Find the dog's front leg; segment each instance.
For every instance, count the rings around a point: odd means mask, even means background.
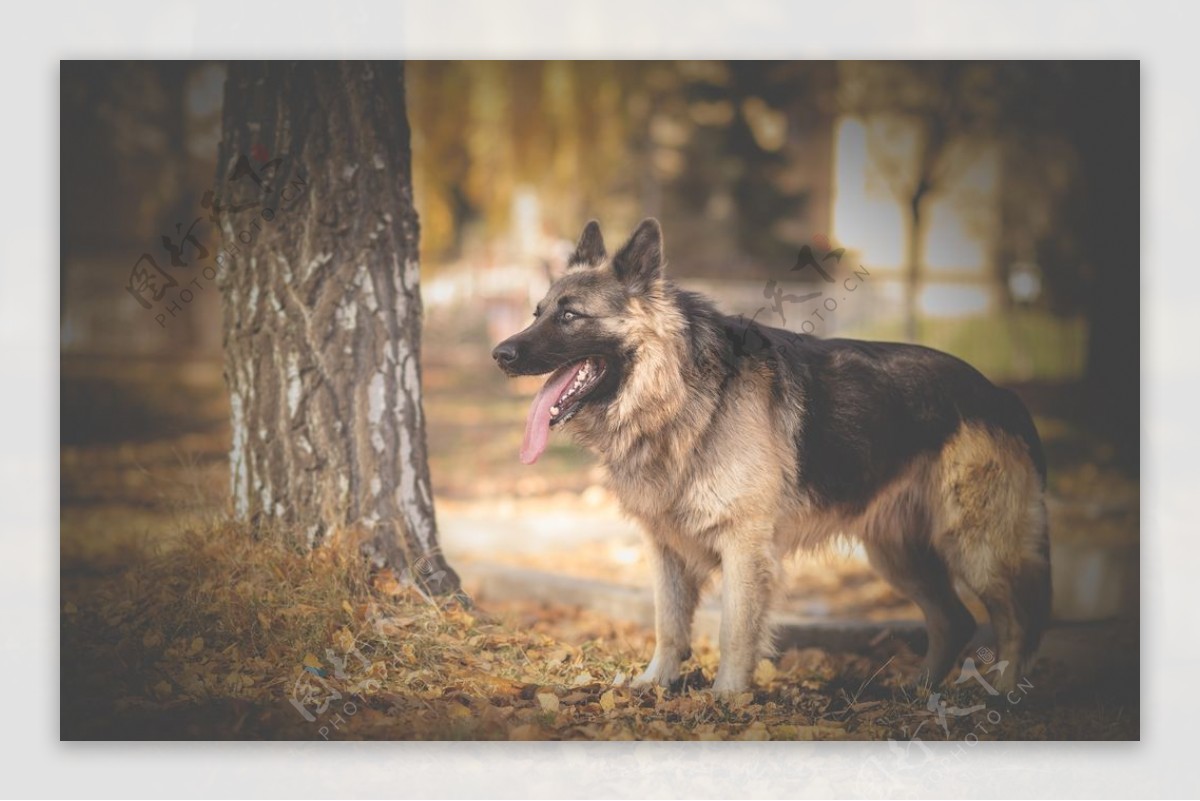
[[[722,617],[720,631],[720,663],[712,690],[718,694],[738,693],[749,688],[757,659],[768,650],[771,638],[768,623],[769,608],[778,574],[778,562],[766,538],[757,536],[753,530],[745,530],[722,551]]]
[[[631,683],[634,688],[655,685],[668,686],[679,677],[682,662],[690,656],[690,642],[692,623],[699,596],[699,584],[689,571],[683,558],[671,548],[651,540],[650,550],[654,579],[656,643],[653,658],[645,670]]]

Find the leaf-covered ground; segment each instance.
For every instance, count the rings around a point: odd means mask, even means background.
[[[308,555],[274,534],[255,540],[233,524],[217,522],[184,532],[173,547],[112,576],[74,580],[65,585],[62,618],[62,734],[63,738],[514,739],[893,739],[899,742],[1004,738],[1051,739],[1136,738],[1136,712],[1117,702],[1088,709],[1060,703],[1051,666],[1035,672],[1019,703],[985,707],[989,696],[975,681],[945,690],[933,701],[904,683],[918,662],[903,644],[884,642],[871,654],[841,654],[812,649],[789,651],[756,670],[756,689],[734,698],[714,698],[709,689],[716,665],[716,652],[702,643],[677,688],[634,693],[627,682],[645,662],[651,647],[650,632],[578,609],[482,604],[471,610],[430,602],[398,584],[389,573],[370,575],[357,557],[330,548]]]
[[[923,757],[920,742],[986,739],[1135,739],[1138,735],[1137,676],[1109,676],[1106,684],[1083,684],[1052,659],[1040,662],[1016,703],[995,703],[976,680],[942,688],[934,697],[907,684],[920,659],[898,640],[883,639],[865,654],[794,649],[758,666],[754,690],[734,698],[715,699],[709,691],[718,659],[712,644],[700,642],[680,684],[667,691],[634,693],[628,685],[652,654],[652,633],[643,627],[565,605],[504,602],[479,594],[473,610],[429,602],[386,574],[370,574],[355,554],[335,545],[312,554],[291,545],[285,532],[254,535],[223,518],[228,431],[219,364],[112,363],[64,361],[62,477],[61,731],[63,738],[468,739],[893,739],[903,754]],[[444,508],[498,498],[582,498],[573,508],[586,514],[594,478],[587,460],[566,446],[547,452],[548,468],[537,476],[520,471],[512,457],[524,404],[503,400],[502,389],[435,364],[425,374],[435,490]],[[1110,500],[1131,488],[1083,462],[1074,471],[1059,470],[1061,492]],[[871,607],[896,612],[897,600],[861,582],[846,607],[867,617]],[[599,553],[582,548],[573,561],[564,551],[516,561],[567,570],[599,561]],[[846,574],[811,586],[830,599]],[[643,581],[634,564],[628,579]]]

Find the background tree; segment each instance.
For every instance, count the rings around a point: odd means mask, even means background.
[[[1085,375],[1092,426],[1114,445],[1119,463],[1137,473],[1140,450],[1140,157],[1140,119],[1136,111],[1140,94],[1139,62],[1133,61],[1087,63],[1071,71],[1067,93],[1067,136],[1076,144],[1080,178],[1071,212],[1087,282],[1084,295],[1088,321],[1088,340]]]
[[[435,594],[458,591],[459,580],[440,555],[427,460],[421,393],[421,299],[419,289],[418,222],[412,199],[410,139],[402,63],[231,63],[227,79],[216,200],[222,214],[223,250],[220,281],[225,310],[225,370],[232,410],[231,490],[236,515],[258,523],[273,522],[302,529],[311,547],[337,532],[355,532],[395,569]]]
[[[1138,108],[1139,70],[1137,62],[1110,62],[1005,62],[983,65],[994,77],[975,98],[975,141],[997,145],[1002,161],[999,193],[1001,221],[995,264],[1000,299],[1008,302],[1008,270],[1014,262],[1035,262],[1046,285],[1044,304],[1057,315],[1083,314],[1088,336],[1084,358],[1084,398],[1079,419],[1113,446],[1118,465],[1134,473],[1138,468],[1140,427],[1139,362],[1139,325],[1138,286],[1139,264],[1139,119],[1135,113],[1116,111]]]
[[[868,119],[868,147],[874,167],[905,213],[905,337],[912,341],[918,340],[918,299],[926,257],[929,203],[951,184],[967,150],[986,142],[998,118],[998,73],[995,65],[948,62],[847,62],[839,65],[839,93],[843,111]]]

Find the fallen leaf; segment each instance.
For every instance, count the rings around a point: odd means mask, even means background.
[[[756,684],[764,686],[771,684],[778,674],[776,667],[770,660],[764,659],[758,663],[754,672],[754,680]]]
[[[770,734],[765,724],[760,721],[756,721],[744,730],[738,739],[743,740],[770,740]]]
[[[616,708],[616,702],[614,690],[609,690],[602,694],[599,702],[602,709],[606,712],[610,712]]]
[[[795,726],[795,739],[800,740],[814,740],[819,731],[818,727],[805,725],[807,726]]]
[[[355,636],[347,627],[343,627],[334,634],[333,639],[335,644],[342,652],[347,653],[354,649],[356,640]]]
[[[394,637],[413,625],[417,618],[401,618],[401,616],[391,616],[391,618],[380,618],[373,622],[377,632],[383,637]]]
[[[545,658],[548,663],[552,664],[556,664],[567,661],[571,658],[571,651],[565,647],[561,647],[547,654]]]
[[[560,708],[560,702],[558,697],[552,693],[546,692],[535,695],[543,711],[557,713]]]
[[[513,728],[509,732],[509,740],[537,740],[544,739],[543,733],[541,728],[534,724],[524,724]]]

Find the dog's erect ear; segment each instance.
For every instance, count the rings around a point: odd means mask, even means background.
[[[580,266],[596,266],[600,264],[607,258],[607,254],[598,221],[592,220],[585,226],[575,250],[568,262],[568,268]]]
[[[661,276],[663,264],[663,252],[662,231],[659,222],[653,218],[647,218],[641,222],[629,240],[613,258],[613,267],[619,279],[634,291],[643,291]]]

